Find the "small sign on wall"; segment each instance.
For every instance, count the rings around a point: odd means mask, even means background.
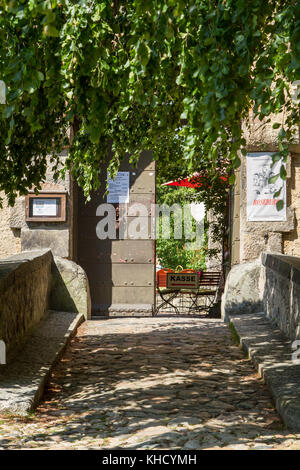
[[[108,190],[107,203],[129,203],[129,176],[130,174],[128,170],[123,172],[117,172],[114,180],[110,178],[108,172]]]
[[[66,194],[48,194],[44,193],[39,195],[31,194],[26,196],[26,221],[33,222],[62,222],[66,221]]]
[[[56,198],[33,198],[32,201],[32,215],[33,217],[40,216],[47,217],[45,216],[52,217],[56,217],[58,216],[59,208],[59,200]]]
[[[282,162],[278,161],[273,166],[272,153],[267,152],[265,153],[253,153],[247,154],[246,162],[247,166],[247,221],[286,221],[286,182],[279,177],[275,183],[270,183],[269,179],[279,173]],[[283,200],[284,206],[282,210],[278,211],[276,207],[277,200]],[[279,197],[274,198],[274,194],[282,187]]]

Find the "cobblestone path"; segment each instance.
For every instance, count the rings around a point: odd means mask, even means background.
[[[230,329],[219,320],[171,317],[158,317],[139,319],[115,319],[90,321],[83,324],[61,362],[57,365],[43,401],[34,415],[25,419],[10,417],[0,417],[0,448],[81,449],[213,449],[217,448],[242,449],[300,449],[300,436],[285,430],[275,410],[268,391],[255,372],[251,363],[234,342]]]

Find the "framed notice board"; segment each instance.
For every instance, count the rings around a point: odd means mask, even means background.
[[[25,209],[26,221],[31,222],[66,222],[66,193],[41,193],[38,195],[32,194],[26,195],[26,202]]]

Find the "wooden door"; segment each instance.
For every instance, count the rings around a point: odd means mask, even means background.
[[[96,228],[101,217],[96,215],[97,207],[101,204],[108,202],[105,190],[106,169],[102,167],[101,178],[102,183],[100,189],[92,194],[91,201],[86,203],[82,191],[78,190],[77,219],[77,244],[77,261],[85,270],[89,279],[91,294],[93,315],[110,316],[125,315],[138,316],[151,315],[155,300],[155,241],[151,235],[151,218],[150,214],[151,204],[155,204],[155,164],[152,160],[152,153],[146,150],[142,155],[137,168],[133,168],[126,159],[121,165],[120,171],[130,171],[129,202],[125,208],[125,215],[128,214],[128,209],[135,203],[143,204],[148,210],[148,216],[140,219],[149,229],[147,235],[144,239],[98,239],[96,232]],[[126,216],[128,224],[131,218]],[[121,205],[123,210],[125,205]]]

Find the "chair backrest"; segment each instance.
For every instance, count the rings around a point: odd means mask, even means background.
[[[201,286],[219,286],[221,277],[221,272],[215,271],[203,271],[200,277],[199,284]]]

